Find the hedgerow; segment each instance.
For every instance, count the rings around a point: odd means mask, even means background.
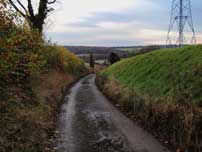
[[[59,95],[54,95],[52,89],[51,92],[51,101],[47,96],[48,102],[44,96],[43,101],[41,101],[33,88],[40,84],[41,76],[45,74],[48,77],[47,73],[51,73],[51,71],[56,71],[57,75],[62,77],[53,83],[56,87],[61,87],[66,81],[70,82],[77,77],[85,70],[83,62],[77,57],[62,47],[50,44],[46,42],[41,34],[36,31],[29,29],[17,14],[11,10],[5,2],[1,0],[0,3],[0,151],[7,152],[13,151],[18,152],[36,152],[45,151],[44,149],[47,143],[49,135],[53,126],[55,110],[60,103]],[[41,79],[47,83],[55,80]],[[57,92],[61,92],[61,88],[54,88]],[[42,88],[48,90],[50,88]],[[55,77],[50,75],[49,77]]]

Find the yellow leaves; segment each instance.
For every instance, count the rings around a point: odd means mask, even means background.
[[[75,71],[76,71],[83,66],[84,66],[81,60],[75,55],[69,51],[65,48],[60,46],[49,46],[46,50],[46,54],[48,59],[49,65],[50,63],[52,67],[60,68],[61,70],[73,73]]]
[[[44,44],[41,37],[37,32],[25,30],[24,29],[20,27],[16,27],[10,28],[6,25],[4,27],[0,25],[0,48],[2,48],[0,52],[0,82],[3,86],[4,87],[8,86],[8,84],[22,84],[24,83],[26,79],[30,79],[32,76],[41,72],[46,62],[41,56],[41,52],[45,49]]]
[[[81,60],[73,54],[69,52],[69,51],[62,47],[49,45],[43,39],[41,34],[36,31],[32,31],[22,27],[24,26],[19,26],[6,20],[6,16],[2,18],[1,9],[0,7],[0,86],[5,90],[8,84],[13,85],[17,84],[23,86],[25,85],[26,80],[29,80],[36,75],[44,71],[47,71],[51,69],[58,69],[72,73],[75,71],[79,71],[83,65]]]

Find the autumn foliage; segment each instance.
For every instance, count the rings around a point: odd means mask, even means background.
[[[8,152],[12,151],[19,152],[24,152],[45,151],[44,148],[46,147],[49,136],[52,131],[55,111],[60,103],[61,105],[61,88],[66,84],[70,83],[81,75],[84,70],[85,70],[83,62],[77,57],[64,48],[46,42],[43,38],[41,34],[34,30],[30,30],[18,15],[10,9],[6,2],[1,0],[0,3],[0,151]],[[43,88],[41,81],[43,81]],[[41,92],[45,92],[42,95]]]
[[[22,87],[24,82],[25,83],[31,80],[31,78],[43,71],[54,67],[69,72],[74,73],[78,72],[83,69],[83,64],[80,59],[71,53],[66,50],[65,48],[48,44],[45,43],[40,34],[36,31],[31,31],[25,28],[21,24],[21,26],[16,25],[13,21],[13,17],[14,19],[16,15],[10,14],[3,9],[1,13],[0,24],[0,72],[1,70],[0,77],[1,81],[0,82],[0,86],[1,86],[0,90],[1,94],[5,94],[13,87]]]

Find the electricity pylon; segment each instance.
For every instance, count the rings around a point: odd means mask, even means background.
[[[168,45],[172,45],[171,34],[172,30],[174,30],[176,24],[178,32],[178,37],[175,45],[183,46],[184,45],[189,43],[186,40],[184,32],[185,26],[187,23],[191,30],[192,36],[191,40],[191,44],[196,44],[196,38],[195,33],[192,16],[191,4],[190,0],[173,0],[172,3],[172,7],[171,14],[170,23],[168,31],[167,39],[166,44]]]

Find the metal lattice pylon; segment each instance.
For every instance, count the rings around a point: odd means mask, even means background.
[[[172,45],[171,37],[171,33],[174,28],[175,24],[177,26],[178,32],[179,33],[178,38],[175,45],[183,46],[184,44],[188,44],[185,37],[184,32],[185,26],[188,22],[189,29],[190,28],[192,33],[191,44],[196,44],[196,39],[194,27],[193,23],[191,7],[191,3],[190,0],[173,0],[172,3],[172,7],[171,14],[170,23],[168,31],[167,39],[166,44],[168,45]]]

